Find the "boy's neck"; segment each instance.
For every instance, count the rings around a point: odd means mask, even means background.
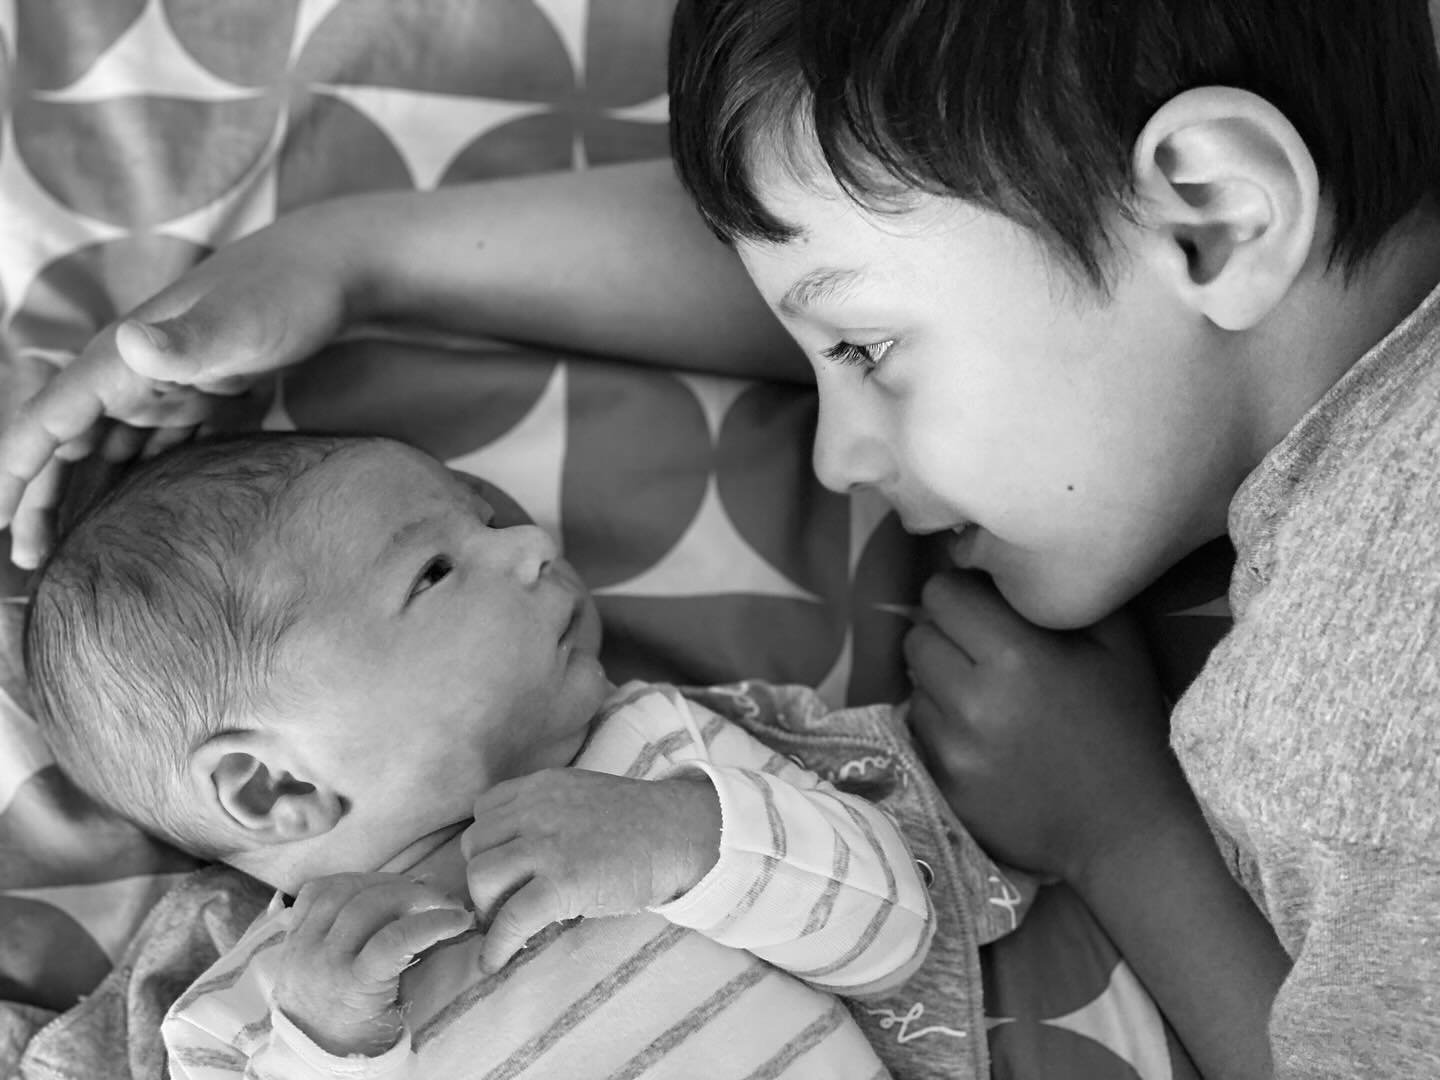
[[[1256,377],[1254,440],[1250,453],[1253,468],[1351,368],[1389,334],[1440,285],[1440,214],[1432,208],[1417,212],[1396,227],[1387,240],[1348,280],[1341,269],[1319,267],[1296,283],[1285,303],[1253,331],[1248,351]]]

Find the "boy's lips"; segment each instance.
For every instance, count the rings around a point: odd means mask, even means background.
[[[927,536],[942,536],[949,534],[946,544],[946,551],[952,562],[962,568],[973,565],[970,561],[981,532],[980,527],[975,522],[964,521],[954,524],[932,524],[910,520],[902,517],[902,523],[906,531],[914,535]]]
[[[979,527],[972,522],[952,529],[956,536],[947,543],[947,553],[954,564],[960,568],[969,568],[974,566],[973,560],[980,533]]]

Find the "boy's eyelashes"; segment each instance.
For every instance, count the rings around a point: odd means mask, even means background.
[[[874,370],[895,343],[892,338],[882,341],[864,344],[842,340],[822,351],[822,355],[833,362],[849,365],[862,365],[869,371]]]
[[[437,555],[428,560],[417,577],[411,588],[408,599],[412,600],[432,587],[449,575],[454,568],[453,560],[449,557],[444,555]]]

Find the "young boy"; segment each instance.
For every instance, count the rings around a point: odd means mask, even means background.
[[[915,531],[953,530],[957,572],[933,580],[907,654],[917,683],[911,718],[957,811],[998,854],[1065,876],[1085,897],[1159,1001],[1205,1075],[1428,1075],[1440,1071],[1440,861],[1439,601],[1436,580],[1440,461],[1440,84],[1428,4],[1165,0],[1139,5],[988,0],[686,0],[678,7],[671,92],[675,155],[688,190],[813,365],[822,403],[815,466],[830,486],[880,490]],[[350,319],[421,318],[466,330],[714,369],[796,371],[723,246],[707,240],[662,169],[634,168],[414,196],[381,195],[316,207],[223,251],[107,333],[38,398],[0,444],[9,508],[57,451],[76,454],[101,413],[163,428],[204,418],[205,397],[308,354]],[[1175,712],[1173,757],[1134,690],[1140,665],[1109,624],[1066,636],[1034,629],[1082,626],[1118,608],[1177,558],[1228,529],[1239,553],[1231,598],[1238,626]],[[37,484],[14,522],[22,559],[40,549],[49,488]]]
[[[201,857],[221,859],[296,897],[293,908],[276,904],[174,1007],[164,1029],[174,1074],[197,1078],[244,1070],[287,1076],[591,1075],[632,1070],[664,1075],[973,1076],[979,1000],[958,976],[967,962],[949,943],[921,970],[937,922],[928,891],[933,883],[950,923],[970,890],[980,922],[947,928],[954,944],[988,935],[1000,909],[986,903],[988,859],[956,865],[944,815],[889,708],[826,716],[806,692],[746,685],[707,694],[717,706],[744,711],[777,750],[668,686],[610,686],[596,658],[601,628],[590,596],[542,529],[500,523],[478,488],[425,454],[390,440],[288,435],[237,437],[181,448],[140,467],[73,527],[38,579],[25,641],[39,713],[64,768],[105,803]],[[860,758],[926,856],[917,864],[888,814],[795,765],[784,753],[801,746],[824,769]],[[907,1046],[881,1022],[921,1005],[931,1033]],[[865,997],[853,1018],[827,991]],[[478,921],[486,932],[446,944]]]

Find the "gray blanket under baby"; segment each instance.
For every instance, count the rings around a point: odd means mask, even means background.
[[[212,866],[183,878],[151,911],[135,938],[106,979],[76,1006],[58,1015],[38,1008],[8,1004],[0,1005],[0,1075],[19,1080],[163,1080],[167,1075],[160,1023],[172,1002],[236,940],[267,903],[273,891],[236,871]]]

